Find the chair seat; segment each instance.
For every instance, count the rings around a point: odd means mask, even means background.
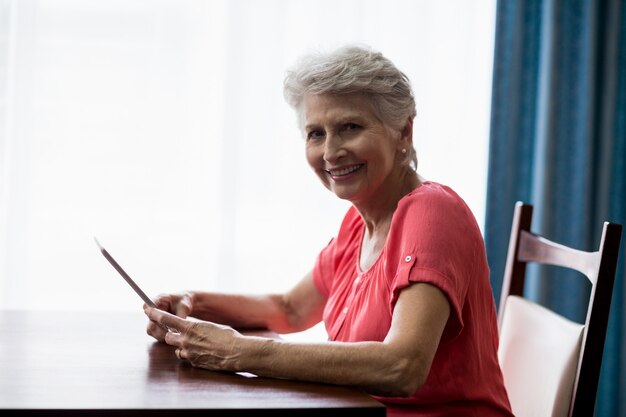
[[[514,415],[518,417],[560,417],[568,415],[581,344],[584,325],[571,321],[539,305],[521,297],[510,295],[506,299],[500,337],[498,355]]]

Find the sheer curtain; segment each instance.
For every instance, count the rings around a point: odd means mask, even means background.
[[[149,294],[190,289],[257,292],[284,291],[312,267],[317,253],[335,233],[347,205],[324,190],[307,166],[295,116],[282,99],[282,80],[285,72],[303,52],[351,43],[365,43],[386,54],[413,80],[418,109],[414,135],[423,176],[455,187],[483,222],[495,0],[434,2],[426,0],[342,1],[162,1],[0,0],[0,308],[134,310],[142,304],[100,255],[91,237],[96,236]]]

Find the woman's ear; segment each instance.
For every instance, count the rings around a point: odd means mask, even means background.
[[[401,136],[400,139],[402,147],[412,146],[413,123],[413,119],[410,117],[408,117],[404,127],[401,132]]]

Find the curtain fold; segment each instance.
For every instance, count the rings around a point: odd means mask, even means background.
[[[514,203],[522,200],[535,205],[533,229],[557,241],[585,250],[598,248],[603,221],[626,224],[626,9],[622,0],[501,0],[497,5],[488,184],[485,229],[485,237],[495,297],[499,300]],[[623,239],[615,285],[602,371],[596,406],[596,416],[626,416],[626,404],[620,400],[626,393],[626,326],[623,320],[625,267]],[[583,321],[590,287],[574,279],[575,272],[531,269],[526,287],[534,299],[573,319]],[[541,275],[550,272],[554,277],[549,280],[540,280]]]

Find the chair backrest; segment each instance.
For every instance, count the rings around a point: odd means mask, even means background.
[[[555,243],[541,236],[531,233],[532,206],[518,202],[515,208],[498,316],[500,339],[498,355],[513,412],[518,417],[565,417],[580,417],[593,415],[618,257],[622,225],[604,222],[599,251],[586,252]],[[581,324],[573,322],[543,307],[523,298],[526,265],[531,262],[558,266],[576,270],[585,275],[591,283],[590,299],[585,323]]]

